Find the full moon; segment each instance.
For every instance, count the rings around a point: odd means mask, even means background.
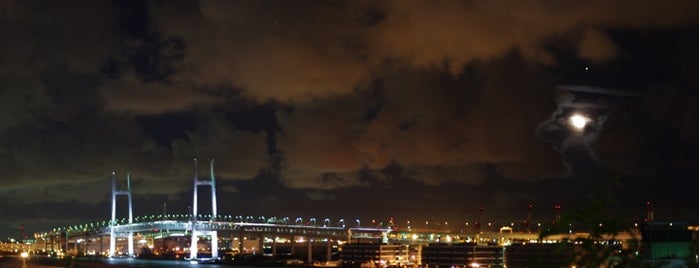
[[[570,117],[569,120],[570,123],[575,129],[580,130],[584,129],[587,124],[590,120],[590,119],[582,115],[576,114]]]

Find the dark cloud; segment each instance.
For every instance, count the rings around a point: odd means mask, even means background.
[[[641,51],[629,50],[627,58],[637,67],[630,66],[626,68],[630,72],[639,72],[653,65],[652,71],[645,77],[638,77],[646,86],[637,86],[625,92],[637,93],[630,95],[618,94],[621,90],[606,90],[597,93],[624,96],[615,102],[605,119],[598,135],[590,146],[597,155],[598,160],[622,171],[647,177],[663,177],[670,173],[696,174],[697,157],[694,152],[699,144],[699,131],[695,122],[699,117],[696,107],[699,98],[693,89],[699,86],[697,79],[699,54],[693,49],[699,42],[690,31],[678,30],[670,33],[658,34],[650,39],[645,35],[632,36],[631,40],[646,40],[645,49]],[[640,56],[650,51],[662,51],[670,45],[673,51],[662,52],[660,57],[650,57]]]
[[[612,3],[602,1],[568,2],[533,1],[513,3],[509,1],[391,1],[386,3],[386,21],[377,26],[376,37],[380,54],[410,59],[416,65],[423,66],[441,62],[446,60],[453,64],[452,72],[459,73],[461,66],[475,59],[487,59],[500,56],[514,49],[518,49],[528,58],[545,63],[550,63],[553,59],[551,54],[544,49],[545,42],[554,35],[578,35],[580,27],[585,29],[581,45],[581,56],[588,58],[607,57],[614,52],[613,45],[598,30],[599,28],[624,27],[664,28],[690,23],[697,24],[697,18],[693,14],[699,7],[695,2],[678,0],[660,3],[653,1],[616,1]]]
[[[187,52],[183,60],[183,71],[177,75],[179,79],[201,85],[232,84],[242,88],[249,95],[260,99],[297,100],[317,96],[348,94],[360,83],[369,79],[387,58],[403,59],[420,68],[448,63],[452,73],[458,74],[463,66],[476,59],[486,60],[498,57],[517,49],[528,59],[549,63],[553,62],[553,57],[544,47],[551,36],[566,35],[580,36],[580,56],[595,62],[610,58],[616,54],[615,46],[600,29],[611,27],[668,27],[697,21],[691,10],[696,10],[696,4],[685,1],[673,1],[661,4],[650,1],[644,4],[625,2],[606,3],[596,2],[553,4],[547,1],[537,1],[532,3],[435,1],[393,1],[371,4],[360,2],[335,2],[291,3],[282,1],[272,4],[254,1],[202,1],[197,4],[183,5],[153,5],[154,19],[158,28],[167,35],[179,37],[187,44]],[[661,8],[667,12],[651,11],[653,7]]]
[[[484,89],[482,95],[466,96],[447,92],[436,98],[428,89],[440,85],[424,82],[422,91],[397,85],[387,90],[385,104],[371,121],[360,116],[368,110],[356,98],[354,90],[378,78],[392,83],[405,73],[385,71],[387,59],[400,59],[418,72],[432,68],[445,68],[454,76],[462,75],[463,67],[474,61],[489,62],[516,51],[526,60],[549,64],[554,63],[554,56],[545,46],[553,36],[569,36],[580,58],[596,63],[610,60],[619,53],[619,48],[603,29],[610,28],[665,28],[697,22],[692,14],[695,4],[682,1],[662,3],[663,13],[652,12],[653,7],[660,8],[657,3],[636,4],[591,2],[562,5],[543,1],[524,4],[444,1],[440,2],[326,3],[311,5],[279,2],[277,6],[258,2],[204,2],[181,5],[153,5],[155,25],[167,35],[180,37],[187,45],[183,71],[175,75],[179,81],[202,85],[231,84],[253,98],[290,101],[297,109],[288,116],[282,112],[280,123],[285,131],[279,142],[288,162],[284,172],[287,183],[295,187],[333,188],[363,185],[357,171],[362,168],[379,169],[394,161],[436,181],[451,181],[445,173],[474,175],[451,176],[474,182],[480,181],[483,164],[496,164],[500,173],[509,178],[532,179],[570,174],[560,154],[531,133],[555,111],[552,94],[536,96],[538,88],[554,87],[537,81],[519,81],[535,85],[515,91],[524,95],[512,94],[512,88],[521,84],[497,85]],[[462,105],[475,111],[448,110],[459,105],[441,103],[444,99],[480,103]],[[521,70],[505,70],[500,76],[513,76]],[[533,107],[536,113],[518,114],[516,109],[529,110]],[[485,78],[489,84],[502,81],[493,76]],[[499,137],[495,133],[521,133]],[[512,115],[527,115],[533,118],[516,118]]]
[[[167,34],[182,37],[187,44],[188,52],[183,61],[188,68],[180,74],[181,79],[203,85],[231,84],[243,88],[248,95],[256,98],[281,100],[302,99],[319,95],[347,94],[370,71],[367,54],[361,43],[365,29],[347,19],[347,8],[350,3],[332,2],[295,3],[279,1],[274,4],[251,1],[232,2],[218,1],[204,1],[192,6],[163,5],[154,8],[157,25]],[[192,14],[193,9],[200,12]]]
[[[546,77],[521,61],[516,55],[492,62],[473,64],[466,75],[455,77],[438,70],[418,70],[402,67],[386,73],[378,87],[380,107],[371,118],[361,116],[377,104],[361,99],[368,94],[358,93],[345,97],[305,103],[292,112],[280,114],[280,124],[285,131],[279,138],[279,146],[288,161],[287,183],[294,187],[344,187],[363,184],[356,172],[363,168],[378,170],[395,163],[407,169],[406,177],[419,180],[431,185],[449,182],[476,183],[484,179],[486,165],[496,165],[502,175],[509,178],[531,180],[568,174],[561,155],[550,144],[537,138],[536,129],[539,123],[548,119],[557,106],[553,99],[554,86],[540,77]],[[322,176],[327,172],[345,174],[340,178]],[[348,173],[356,173],[348,179]],[[497,77],[509,77],[504,80]]]
[[[224,192],[231,193],[231,201],[259,200],[261,210],[281,205],[297,206],[295,213],[321,200],[330,204],[325,213],[372,187],[403,190],[415,196],[420,211],[430,212],[429,202],[468,203],[463,191],[506,209],[533,196],[485,190],[500,184],[531,189],[543,182],[566,181],[612,171],[650,178],[666,172],[696,175],[697,105],[696,27],[699,1],[617,1],[527,1],[233,1],[124,2],[82,1],[61,2],[9,1],[0,3],[0,181],[0,202],[39,211],[52,202],[73,209],[91,210],[104,205],[112,170],[123,180],[130,171],[136,191],[149,204],[176,199],[181,210],[188,203],[193,157],[200,158],[200,176],[207,176],[208,159],[216,158],[216,170]],[[570,139],[565,116],[579,110],[597,118],[589,128]],[[590,84],[585,90],[612,86],[630,94],[573,90],[562,98],[557,83]],[[35,217],[0,205],[12,217]],[[385,208],[411,214],[400,204],[386,203]],[[449,213],[478,210],[474,207],[454,207]],[[594,65],[592,71],[582,72],[582,65]],[[585,150],[574,143],[579,137]]]
[[[648,158],[648,151],[652,150],[652,138],[641,131],[649,122],[635,116],[624,115],[621,111],[611,114],[604,129],[601,133],[594,147],[596,153],[600,159],[619,169],[632,174],[647,176],[655,172],[656,168],[655,164],[658,159]]]
[[[291,113],[282,112],[278,115],[283,134],[278,136],[278,147],[283,151],[285,156],[284,179],[288,186],[298,188],[332,188],[362,185],[356,174],[351,175],[366,163],[365,156],[356,147],[365,124],[362,116],[365,110],[369,108],[372,104],[351,96],[319,99],[315,101],[308,101],[296,106]],[[327,179],[330,175],[325,173],[334,173],[333,178]]]
[[[95,80],[96,71],[102,59],[107,56],[117,36],[112,35],[113,17],[107,4],[87,1],[83,3],[64,4],[50,3],[28,2],[6,2],[0,8],[0,31],[3,36],[0,48],[0,79],[2,86],[0,93],[0,131],[25,124],[35,124],[42,117],[55,115],[51,113],[66,113],[61,109],[74,110],[69,104],[80,104],[80,95],[90,81],[86,81],[75,90],[72,85],[68,84],[76,79]],[[50,92],[53,88],[47,88],[47,83],[52,84],[56,87],[75,93]],[[63,105],[59,101],[68,101],[65,106],[57,107]],[[63,78],[62,75],[73,75],[69,78]],[[54,15],[55,11],[60,11],[61,15]],[[66,97],[57,99],[57,94]],[[86,91],[88,97],[93,95]]]
[[[185,111],[200,106],[209,106],[221,104],[222,100],[213,95],[209,92],[198,89],[187,84],[173,83],[168,83],[156,81],[146,82],[130,74],[125,74],[118,80],[111,80],[100,89],[102,96],[105,101],[105,109],[117,113],[131,113],[141,115],[159,114],[171,112]]]
[[[185,184],[192,176],[191,158],[200,156],[206,159],[219,158],[218,175],[224,178],[253,178],[266,162],[265,134],[260,132],[245,132],[236,130],[235,124],[216,115],[206,116],[193,132],[174,136],[185,138],[163,145],[136,120],[135,116],[160,115],[175,111],[192,110],[202,115],[230,99],[210,90],[188,83],[181,83],[172,76],[178,63],[177,50],[183,49],[158,35],[157,30],[149,29],[149,20],[140,21],[141,25],[123,25],[124,19],[140,15],[129,13],[141,7],[126,7],[127,3],[86,2],[55,5],[29,2],[3,4],[2,33],[9,37],[3,41],[0,68],[1,90],[0,155],[3,178],[2,195],[12,199],[33,202],[74,199],[83,202],[100,202],[108,191],[110,172],[116,171],[120,180],[124,180],[127,172],[131,172],[138,193],[174,194],[190,188]],[[134,34],[135,28],[145,28],[144,32]],[[77,196],[75,189],[86,190]],[[233,157],[239,154],[247,157]]]
[[[415,73],[398,76],[386,82],[389,99],[375,120],[371,123],[363,137],[362,147],[371,153],[381,162],[395,161],[404,165],[463,169],[469,166],[473,170],[484,164],[499,164],[505,169],[514,164],[545,159],[560,163],[560,158],[549,145],[536,139],[535,130],[538,123],[547,119],[556,106],[552,99],[551,85],[538,76],[532,75],[537,72],[514,57],[488,63],[475,64],[469,74],[456,78],[441,74]],[[545,175],[541,174],[507,174],[513,178],[527,178]],[[414,126],[407,130],[398,126],[407,120],[414,120]],[[478,176],[464,176],[461,181],[478,180]],[[547,171],[554,175],[562,172],[554,170]],[[507,80],[498,79],[505,76],[511,78]],[[413,77],[413,81],[402,77]]]
[[[613,42],[605,33],[598,30],[588,29],[583,32],[578,50],[578,55],[582,58],[594,63],[597,63],[609,60],[615,56],[616,56],[618,49]]]
[[[677,92],[685,89],[670,89],[650,95],[644,104],[651,106],[639,109],[615,111],[611,113],[593,146],[601,161],[626,172],[643,176],[661,176],[669,170],[689,170],[696,172],[699,159],[693,151],[699,146],[699,139],[696,124],[692,123],[699,118],[699,113],[696,109],[698,98],[695,94],[682,94],[680,100]]]

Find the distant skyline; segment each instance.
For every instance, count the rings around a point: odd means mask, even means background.
[[[523,221],[529,204],[534,204],[533,221],[552,221],[555,205],[562,205],[564,214],[577,210],[604,196],[608,214],[636,222],[645,218],[645,201],[653,201],[656,219],[676,219],[699,223],[694,183],[699,173],[699,51],[699,1],[594,1],[561,3],[553,1],[203,1],[5,1],[0,4],[0,231],[0,238],[19,237],[20,225],[29,234],[47,228],[108,219],[112,171],[122,180],[131,172],[135,215],[161,214],[165,203],[169,213],[186,213],[192,201],[193,157],[206,162],[215,157],[220,214],[386,220],[447,222],[460,225],[476,220],[480,206],[484,208],[484,221]],[[570,116],[584,115],[586,125],[580,130],[571,126]],[[199,176],[208,176],[208,168],[201,164]]]

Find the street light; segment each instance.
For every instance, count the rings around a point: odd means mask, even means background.
[[[356,220],[357,226],[359,229],[360,225],[360,219],[358,218]]]
[[[26,262],[27,256],[28,258],[28,254],[27,252],[23,252],[20,254],[22,261],[22,268],[27,268]]]

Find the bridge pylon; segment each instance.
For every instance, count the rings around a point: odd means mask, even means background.
[[[131,224],[133,223],[132,197],[131,193],[130,180],[130,173],[127,173],[127,190],[117,190],[116,177],[116,173],[112,171],[112,205],[110,227],[110,240],[109,257],[114,257],[116,248],[116,235],[115,231],[116,219],[116,197],[119,195],[126,195],[128,199],[128,204],[129,214],[128,223]],[[128,232],[128,256],[133,257],[134,253],[133,232]]]
[[[198,163],[196,157],[194,160],[194,178],[193,201],[192,211],[191,230],[190,259],[197,259],[198,249],[197,244],[199,235],[207,235],[211,236],[211,257],[214,259],[218,258],[218,242],[217,231],[201,231],[196,229],[198,210],[198,186],[210,186],[211,192],[212,215],[209,222],[213,222],[217,217],[216,186],[214,172],[214,158],[210,162],[210,180],[199,180],[198,175]]]

